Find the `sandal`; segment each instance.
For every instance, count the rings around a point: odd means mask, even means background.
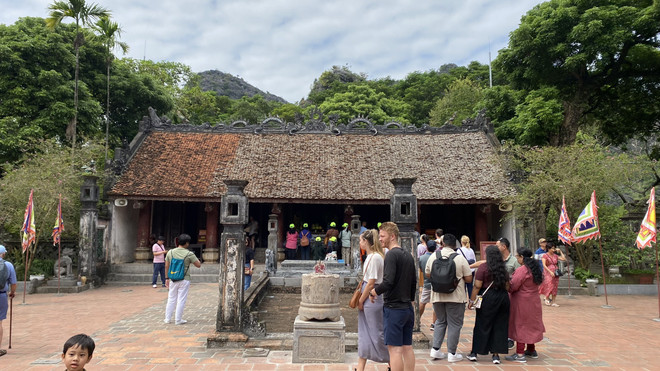
[[[551,304],[550,300],[546,299],[545,300],[545,305],[547,306],[551,306]]]
[[[7,354],[7,350],[1,349],[0,350],[0,356],[3,356]]]

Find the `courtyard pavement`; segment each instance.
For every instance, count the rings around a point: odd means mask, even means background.
[[[202,370],[271,371],[350,371],[356,366],[357,353],[347,353],[343,364],[291,364],[291,351],[272,351],[265,357],[243,357],[243,351],[234,349],[205,349],[206,338],[215,328],[214,322],[218,300],[218,289],[216,284],[193,284],[184,315],[189,323],[179,326],[163,323],[167,289],[144,286],[115,287],[106,286],[76,294],[57,295],[53,294],[28,295],[22,305],[22,292],[14,299],[13,312],[12,349],[0,359],[0,370],[63,370],[60,358],[64,341],[75,333],[87,333],[95,339],[97,347],[87,370]],[[660,370],[660,323],[653,320],[658,317],[658,299],[652,296],[609,296],[610,309],[603,309],[604,297],[575,296],[571,298],[559,296],[560,307],[543,307],[543,317],[547,331],[546,338],[536,346],[540,357],[523,365],[503,360],[501,365],[493,365],[488,357],[482,355],[478,362],[463,361],[451,364],[444,360],[430,360],[427,350],[416,350],[416,370],[448,369],[455,370],[482,369],[495,370],[516,368],[523,370]],[[470,352],[471,336],[474,321],[474,311],[467,311],[458,351],[465,355]],[[431,314],[429,310],[422,319],[422,331],[430,337]],[[1,348],[8,349],[9,318],[4,321],[4,340]],[[369,363],[367,370],[386,371],[386,365]]]

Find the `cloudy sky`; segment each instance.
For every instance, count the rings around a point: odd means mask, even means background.
[[[307,95],[315,78],[334,65],[347,66],[353,71],[366,73],[370,79],[385,77],[401,79],[411,72],[435,69],[446,63],[465,65],[471,61],[488,62],[489,45],[494,60],[498,50],[506,46],[509,33],[519,26],[520,17],[542,0],[340,0],[331,1],[297,0],[129,0],[99,0],[95,3],[110,9],[114,20],[119,23],[123,31],[121,39],[130,45],[129,57],[180,62],[191,66],[194,72],[215,69],[240,77],[256,87],[282,97],[291,102],[296,102]],[[48,6],[55,0],[0,0],[0,24],[12,24],[22,16],[48,17]]]

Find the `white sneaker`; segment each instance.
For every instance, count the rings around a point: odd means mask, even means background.
[[[440,351],[441,350],[436,350],[432,348],[431,347],[430,353],[430,357],[434,359],[442,359],[446,357],[446,355],[445,353]]]
[[[447,358],[448,356],[448,362],[457,362],[463,360],[463,358],[462,354],[457,353],[455,354],[448,353]]]
[[[187,323],[187,320],[183,320],[183,319],[179,321],[177,321],[176,320],[175,325],[182,325]]]
[[[154,283],[152,287],[154,288],[157,288],[157,285],[155,284]]]
[[[163,321],[166,325],[167,324],[171,323],[171,321],[167,319],[163,319],[165,320]]]

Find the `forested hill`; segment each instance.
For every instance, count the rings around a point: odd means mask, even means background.
[[[239,99],[244,96],[252,97],[258,94],[262,96],[267,100],[283,103],[289,103],[281,97],[263,91],[253,86],[242,79],[233,75],[216,70],[210,70],[197,73],[200,77],[200,86],[203,91],[214,91],[221,96],[226,96],[232,99]]]

